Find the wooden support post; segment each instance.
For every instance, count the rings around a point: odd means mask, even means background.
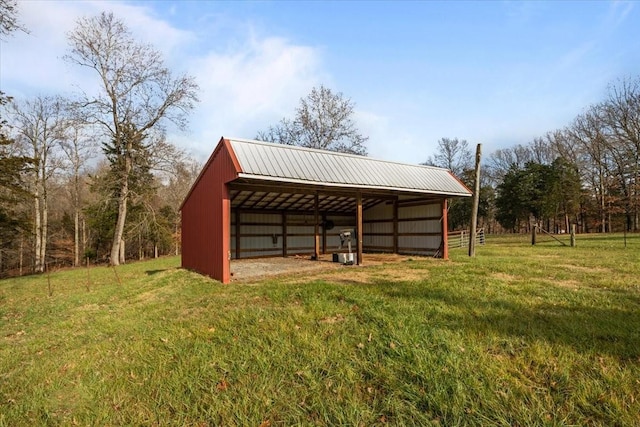
[[[575,247],[576,245],[576,224],[571,224],[570,244],[571,247]]]
[[[356,198],[356,226],[357,248],[357,265],[362,265],[363,243],[363,219],[362,198],[362,194],[358,191]]]
[[[235,259],[240,259],[241,253],[241,233],[240,235],[241,226],[240,228],[241,222],[240,224],[241,213],[239,209],[236,209],[235,214]]]
[[[322,254],[326,254],[326,245],[327,241],[326,224],[327,220],[325,214],[322,214],[322,225],[323,223],[322,232]]]
[[[442,243],[443,247],[442,258],[446,260],[449,258],[448,253],[448,216],[447,199],[443,199],[442,204]]]
[[[532,245],[536,245],[537,226],[537,225],[538,224],[533,224],[532,228],[531,243]]]
[[[314,259],[317,260],[319,259],[320,248],[319,239],[319,220],[320,222],[319,213],[319,196],[316,191],[314,199]]]
[[[398,253],[398,246],[399,248],[398,239],[398,199],[396,198],[393,202],[393,251],[394,253]]]
[[[230,283],[231,274],[231,270],[230,266],[231,262],[231,245],[230,241],[231,237],[231,203],[228,185],[224,184],[222,186],[221,209],[221,221],[216,225],[220,226],[219,230],[222,241],[222,245],[217,262],[219,262],[220,281],[224,284]]]
[[[283,238],[282,245],[282,251],[283,255],[281,256],[285,257],[288,255],[287,252],[287,214],[284,210],[282,213],[282,240]]]
[[[477,144],[476,155],[475,173],[474,184],[473,200],[469,246],[468,254],[471,258],[475,256],[476,231],[477,225],[477,219],[479,202],[480,184],[480,170],[481,152],[481,148],[482,144]]]

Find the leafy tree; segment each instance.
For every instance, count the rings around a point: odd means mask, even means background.
[[[525,171],[514,164],[506,173],[503,178],[502,182],[498,185],[496,201],[497,213],[496,217],[499,223],[506,229],[517,231],[519,227],[520,222],[528,217],[529,213],[524,195],[525,189],[523,183],[523,179],[525,175]]]
[[[448,218],[448,222],[450,229],[454,230],[459,229],[467,229],[470,227],[473,205],[473,201],[470,196],[465,198],[459,198],[452,200],[449,205]],[[495,201],[495,190],[489,185],[483,184],[481,179],[481,184],[479,197],[478,218],[483,219],[485,223],[491,218],[493,208]],[[474,170],[467,170],[459,177],[468,188],[473,188]]]
[[[362,155],[367,155],[365,144],[368,139],[358,131],[353,120],[355,104],[341,93],[335,93],[322,85],[318,88],[314,87],[309,95],[301,99],[294,120],[284,118],[275,126],[271,127],[266,131],[258,132],[256,139],[276,143]]]
[[[558,157],[551,165],[553,175],[551,179],[552,183],[552,187],[550,191],[556,206],[556,212],[562,216],[564,220],[564,228],[567,233],[570,228],[570,217],[577,216],[580,210],[582,195],[582,186],[576,165],[571,163],[562,157]]]
[[[3,116],[7,104],[11,102],[11,98],[0,90],[0,264],[2,260],[2,251],[12,244],[17,236],[28,227],[28,218],[16,209],[16,202],[28,195],[23,188],[22,174],[30,169],[34,164],[33,158],[18,154],[15,145],[15,141],[7,135],[7,122]],[[13,0],[0,0],[0,43],[4,41],[5,37],[17,30],[28,31],[19,23],[17,1]],[[20,242],[20,254],[23,246]],[[0,265],[1,274],[4,265]]]
[[[109,154],[115,158],[111,163],[121,168],[113,176],[118,189],[118,207],[111,247],[110,260],[112,265],[120,265],[127,211],[130,194],[130,183],[137,159],[132,143],[140,143],[152,134],[162,133],[161,123],[170,121],[183,130],[186,126],[188,113],[197,101],[197,85],[192,77],[185,75],[175,78],[162,61],[160,53],[150,46],[136,41],[125,24],[111,13],[104,12],[97,16],[78,20],[75,28],[68,36],[71,49],[66,58],[69,62],[90,69],[98,75],[102,87],[98,95],[84,93],[76,104],[83,112],[89,123],[97,125],[109,138]]]
[[[28,227],[28,220],[16,210],[17,201],[28,197],[28,193],[24,189],[24,173],[32,169],[35,162],[31,157],[18,154],[15,141],[7,135],[7,121],[0,116],[0,242],[7,246],[20,232]],[[0,91],[0,112],[4,111],[5,105],[12,99]]]

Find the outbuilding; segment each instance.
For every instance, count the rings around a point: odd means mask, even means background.
[[[222,137],[182,204],[182,267],[200,272],[224,283],[230,282],[230,260],[243,258],[308,255],[317,260],[321,254],[334,253],[340,245],[340,230],[354,230],[355,263],[364,264],[363,254],[373,252],[424,255],[448,258],[447,241],[447,198],[471,196],[470,190],[447,169],[378,160],[367,157],[242,139],[229,139]]]

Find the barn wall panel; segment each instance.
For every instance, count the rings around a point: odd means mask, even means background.
[[[411,206],[404,206],[400,205],[398,211],[398,215],[399,219],[417,218],[426,217],[441,217],[441,206],[439,202],[437,203],[432,203],[423,205]]]
[[[391,221],[393,218],[393,203],[380,203],[371,208],[368,209],[363,212],[363,220],[365,221],[372,220],[387,219]]]
[[[249,234],[270,234],[282,235],[282,224],[270,224],[266,223],[263,225],[247,225],[241,224],[240,229],[240,235],[243,236]]]
[[[236,178],[238,169],[225,144],[221,142],[213,153],[182,206],[182,267],[198,271],[224,283],[229,283],[230,231],[230,205],[228,189],[226,183]]]
[[[393,233],[393,221],[388,222],[363,223],[363,230],[365,234]]]
[[[365,234],[363,238],[363,245],[366,251],[373,252],[393,252],[393,236],[389,236],[369,235]]]
[[[281,215],[278,213],[263,213],[245,212],[241,212],[240,216],[241,218],[241,224],[248,223],[273,224],[281,224]]]
[[[443,239],[442,233],[443,227],[443,223],[441,220],[442,212],[442,204],[439,200],[438,202],[429,202],[422,204],[414,202],[407,206],[402,206],[402,202],[398,208],[398,253],[411,254],[434,255],[441,246]]]
[[[408,233],[441,233],[441,222],[438,220],[422,220],[420,221],[413,221],[399,222],[398,226],[398,230],[399,234]]]

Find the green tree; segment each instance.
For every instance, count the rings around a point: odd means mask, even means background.
[[[27,197],[28,193],[25,189],[24,174],[33,168],[35,161],[30,157],[16,154],[15,141],[6,134],[7,122],[0,116],[0,241],[8,245],[20,232],[28,226],[28,220],[15,209],[18,201]],[[0,114],[4,112],[4,107],[12,99],[0,91]]]

